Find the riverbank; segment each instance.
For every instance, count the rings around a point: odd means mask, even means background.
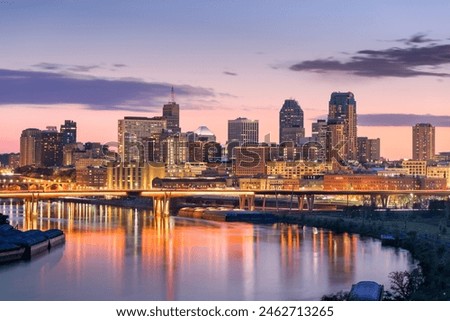
[[[414,258],[419,262],[425,281],[413,295],[411,300],[434,300],[445,301],[450,300],[450,237],[448,231],[448,214],[444,211],[413,211],[406,211],[376,210],[364,208],[354,208],[339,212],[297,212],[287,211],[276,214],[281,222],[325,228],[340,233],[345,232],[378,238],[386,234],[394,236],[395,245],[410,251]]]

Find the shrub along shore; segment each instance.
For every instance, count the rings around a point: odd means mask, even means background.
[[[325,228],[338,233],[348,232],[376,238],[386,235],[392,236],[392,244],[407,250],[412,254],[413,258],[419,261],[419,265],[423,274],[424,282],[406,299],[415,300],[450,300],[450,235],[449,205],[446,209],[436,210],[380,210],[367,207],[348,207],[341,212],[331,211],[316,211],[312,212],[304,211],[285,211],[277,213],[280,220],[282,222]]]

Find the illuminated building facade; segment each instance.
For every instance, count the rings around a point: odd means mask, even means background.
[[[427,162],[424,160],[421,161],[417,160],[403,160],[402,163],[402,167],[407,170],[408,175],[417,176],[426,176],[427,172]]]
[[[394,176],[392,177],[376,175],[340,175],[326,174],[324,177],[324,190],[348,191],[355,190],[355,191],[360,190],[412,190],[445,189],[447,184],[446,179],[440,178],[432,178],[408,176]]]
[[[352,92],[343,93],[339,92],[332,92],[329,104],[329,108],[328,121],[342,121],[343,127],[343,136],[341,157],[345,160],[357,160],[357,124],[356,101]]]
[[[110,164],[107,169],[107,189],[151,189],[153,179],[158,178],[165,178],[165,166],[161,163],[147,163],[143,164],[135,163],[121,163],[119,164]]]
[[[259,139],[259,124],[258,120],[252,120],[245,118],[238,118],[234,120],[228,120],[228,143],[235,141],[241,145],[249,143],[251,144],[258,143]]]
[[[20,139],[20,166],[37,165],[40,161],[39,149],[40,134],[41,130],[34,128],[30,128],[23,130]]]
[[[61,144],[64,146],[69,144],[73,144],[77,142],[77,123],[71,120],[65,120],[64,125],[63,123],[60,127],[61,139]]]
[[[380,138],[374,139],[370,139],[366,137],[357,137],[357,148],[358,162],[363,163],[361,164],[372,162],[376,162],[380,161]]]
[[[294,179],[271,177],[265,178],[239,178],[238,182],[239,184],[239,188],[245,190],[298,190],[300,186],[300,179]]]
[[[315,122],[312,123],[312,137],[313,141],[317,143],[318,148],[317,155],[317,160],[323,162],[326,160],[326,153],[327,131],[327,121],[323,119],[320,119]]]
[[[292,142],[296,144],[305,136],[304,121],[304,115],[303,111],[297,101],[292,99],[286,99],[279,113],[279,140],[280,144],[288,142]]]
[[[143,117],[126,117],[118,121],[118,139],[119,145],[118,150],[121,161],[126,162],[146,162],[154,160],[159,160],[159,155],[155,155],[156,150],[155,146],[160,146],[160,138],[162,133],[167,127],[167,119],[160,117],[155,117],[151,118]]]
[[[40,146],[39,151],[40,155],[39,160],[40,158],[39,166],[48,167],[53,167],[62,166],[63,160],[63,151],[61,141],[61,134],[58,132],[56,127],[48,126],[46,130],[41,131],[39,135],[40,136],[39,145]]]
[[[330,166],[325,163],[321,163],[298,161],[289,162],[281,161],[268,161],[267,164],[267,175],[272,175],[290,179],[295,178],[299,178],[305,175],[318,175],[322,174],[331,169]]]
[[[425,160],[425,161],[433,159],[435,155],[435,128],[431,124],[425,123],[420,123],[413,126],[412,131],[412,156],[413,160],[421,161]]]
[[[269,159],[270,154],[269,153],[270,151],[268,147],[259,146],[257,147],[235,147],[235,155],[236,159],[233,162],[233,173],[237,176],[243,176],[266,175],[266,164]]]
[[[446,179],[447,183],[447,188],[450,188],[450,165],[446,165],[444,166],[431,166],[427,167],[427,177],[434,178],[442,178]]]

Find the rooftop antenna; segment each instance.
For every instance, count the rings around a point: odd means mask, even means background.
[[[172,85],[171,90],[171,101],[169,102],[174,103],[175,103],[175,99],[174,88]]]

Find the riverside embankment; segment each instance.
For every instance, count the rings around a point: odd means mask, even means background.
[[[449,217],[448,210],[408,210],[404,211],[386,210],[381,210],[359,207],[353,207],[340,212],[333,211],[323,212],[300,212],[286,211],[277,213],[280,222],[325,228],[340,233],[345,232],[378,238],[386,234],[394,236],[396,246],[407,249],[419,263],[425,280],[410,299],[417,300],[450,300],[450,236],[448,231],[449,225]]]

